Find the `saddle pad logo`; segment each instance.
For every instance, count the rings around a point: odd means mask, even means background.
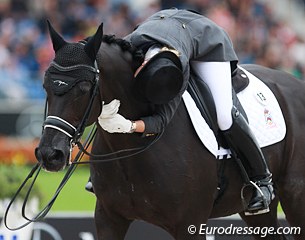
[[[264,110],[264,115],[265,121],[267,128],[272,128],[276,127],[276,126],[275,122],[274,122],[270,111],[266,108]]]

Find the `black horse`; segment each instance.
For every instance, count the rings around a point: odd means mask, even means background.
[[[195,239],[206,239],[203,235],[188,233],[188,226],[192,224],[196,226],[206,223],[208,219],[239,213],[249,226],[258,227],[279,227],[277,216],[277,207],[280,200],[288,221],[292,225],[305,229],[305,157],[304,146],[305,140],[304,127],[305,98],[304,100],[305,87],[304,83],[283,72],[273,70],[255,65],[247,65],[243,67],[264,81],[277,97],[285,117],[287,132],[285,139],[278,143],[263,149],[273,175],[277,197],[272,201],[269,213],[255,216],[244,216],[240,193],[243,183],[236,161],[226,160],[223,174],[226,179],[226,188],[221,197],[216,199],[218,192],[218,162],[212,154],[203,147],[194,130],[186,111],[185,105],[181,103],[174,117],[158,141],[154,142],[147,150],[135,155],[113,161],[91,163],[90,167],[92,181],[97,200],[96,204],[95,217],[98,239],[123,240],[132,220],[141,219],[167,230],[176,240]],[[67,43],[50,25],[49,27],[55,53],[55,58],[46,72],[44,84],[48,100],[48,117],[45,123],[45,128],[36,152],[37,159],[46,170],[58,171],[64,168],[69,161],[70,149],[78,139],[82,132],[84,124],[89,125],[96,121],[102,109],[102,101],[108,103],[115,98],[121,101],[120,113],[128,119],[137,119],[142,116],[152,114],[154,106],[137,101],[133,92],[133,74],[139,63],[137,51],[126,41],[102,34],[102,25],[87,42]],[[142,138],[141,134],[110,134],[104,131],[98,126],[97,132],[92,148],[92,153],[98,155],[115,152],[124,149],[140,148],[151,144],[156,136]],[[284,235],[270,235],[263,239],[286,239]],[[304,231],[299,235],[295,235],[295,239],[305,239]],[[251,193],[247,191],[245,199],[249,199]],[[123,156],[118,153],[111,157]],[[262,239],[256,234],[255,239]],[[91,108],[90,115],[87,108]],[[99,89],[97,83],[99,77]]]

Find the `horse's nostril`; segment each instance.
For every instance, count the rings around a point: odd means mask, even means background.
[[[35,154],[36,158],[38,161],[39,162],[43,161],[42,160],[42,154],[39,148],[37,147],[35,150]]]
[[[59,149],[56,149],[48,147],[37,147],[35,150],[35,155],[38,161],[42,165],[44,169],[51,171],[58,171],[64,168],[66,164],[67,158],[64,151]]]

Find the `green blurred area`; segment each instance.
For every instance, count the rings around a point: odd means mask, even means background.
[[[95,196],[91,193],[85,190],[85,186],[88,180],[89,176],[89,167],[78,166],[59,195],[54,204],[51,211],[93,211],[95,206]],[[41,202],[41,206],[45,206],[54,194],[62,179],[64,177],[65,171],[54,173],[48,172],[42,171],[37,183],[43,193],[43,198]]]
[[[78,166],[73,173],[71,177],[60,193],[55,202],[51,210],[52,212],[73,211],[80,211],[93,212],[95,205],[95,196],[91,193],[87,192],[84,188],[87,182],[89,175],[89,166]],[[55,173],[47,172],[41,170],[35,184],[35,192],[39,192],[40,204],[40,208],[44,207],[51,199],[56,191],[67,170]],[[10,188],[10,192],[16,192],[18,188],[31,170],[33,168],[30,166],[0,165],[1,170],[11,168],[12,171],[16,172],[11,174],[18,175],[18,183],[10,184],[6,186],[1,186],[1,188]],[[20,196],[23,197],[24,193]]]

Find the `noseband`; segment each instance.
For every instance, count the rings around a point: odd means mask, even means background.
[[[44,129],[48,128],[52,128],[57,130],[63,133],[72,139],[74,136],[77,130],[73,125],[59,117],[55,116],[48,116],[45,121],[43,127]]]
[[[93,105],[94,100],[98,93],[99,89],[99,71],[96,60],[93,67],[88,65],[79,64],[74,66],[64,67],[58,64],[53,61],[50,65],[56,69],[61,72],[65,72],[73,70],[85,69],[90,71],[95,74],[94,80],[91,81],[93,85],[93,89],[91,97],[89,103],[83,116],[82,120],[78,126],[76,127],[67,121],[57,116],[46,116],[43,126],[43,131],[47,128],[51,128],[59,131],[69,137],[70,141],[70,148],[71,152],[74,145],[78,143],[83,133]],[[46,106],[47,109],[47,103]]]

